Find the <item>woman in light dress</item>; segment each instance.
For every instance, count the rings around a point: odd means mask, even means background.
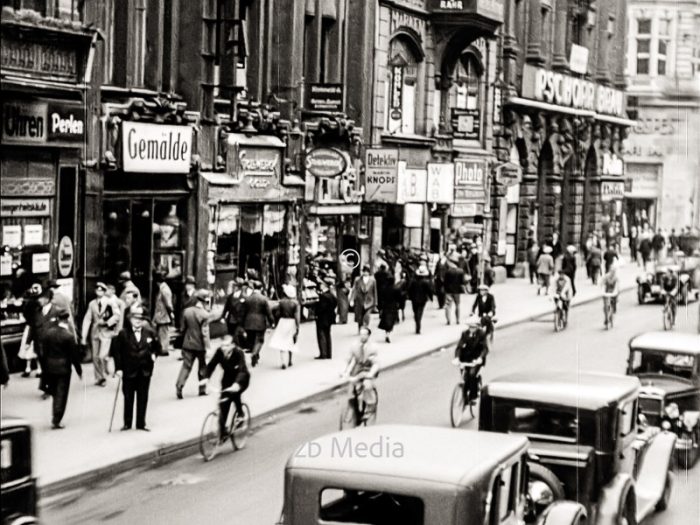
[[[278,312],[278,322],[269,344],[271,348],[279,350],[280,356],[281,368],[285,369],[292,366],[292,354],[297,351],[297,340],[300,322],[300,309],[298,301],[296,299],[296,287],[285,283],[282,287],[285,298],[279,301]]]

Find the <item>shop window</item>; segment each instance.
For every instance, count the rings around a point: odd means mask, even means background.
[[[410,48],[405,38],[397,37],[391,41],[389,54],[388,75],[389,95],[387,99],[387,131],[393,133],[414,134],[416,129],[416,108],[418,93],[420,67],[415,54]]]

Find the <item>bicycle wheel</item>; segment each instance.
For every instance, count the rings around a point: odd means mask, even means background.
[[[206,415],[201,431],[199,445],[200,452],[206,462],[213,459],[218,452],[219,446],[219,414],[216,410]]]
[[[363,410],[362,425],[367,426],[374,424],[376,422],[378,405],[378,393],[375,387],[372,388],[373,397],[375,401],[373,411],[367,414],[366,405],[364,405]]]
[[[353,399],[348,399],[346,403],[341,412],[340,421],[340,430],[354,428],[358,426],[358,416],[357,411],[355,407],[355,403]]]
[[[242,412],[236,411],[231,426],[231,433],[230,433],[233,446],[235,450],[239,450],[243,448],[247,442],[250,431],[250,412],[247,404],[243,403],[242,406]]]
[[[455,388],[452,395],[450,407],[450,419],[452,427],[457,428],[461,425],[465,406],[465,401],[463,391],[464,387],[462,383],[459,383]]]

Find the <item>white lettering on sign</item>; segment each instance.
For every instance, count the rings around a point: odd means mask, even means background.
[[[369,148],[366,150],[365,163],[365,172],[366,202],[378,202],[395,203],[397,198],[398,161],[399,153],[397,149]]]
[[[266,188],[271,184],[269,179],[258,178],[254,177],[250,177],[245,179],[248,183],[251,188],[258,189],[262,189]]]
[[[483,163],[458,161],[455,166],[455,185],[483,185],[484,177],[484,167]]]
[[[456,9],[460,10],[464,9],[463,1],[461,0],[440,0],[440,9]]]
[[[81,119],[76,119],[72,113],[68,118],[62,118],[57,112],[51,113],[51,133],[56,134],[82,135],[84,132],[84,123]]]
[[[623,174],[624,168],[622,159],[615,154],[605,153],[603,156],[603,175],[613,175],[622,176]]]
[[[403,66],[394,66],[392,74],[392,87],[391,108],[400,110],[402,106],[402,99],[403,77]]]
[[[277,154],[272,158],[247,158],[247,150],[241,150],[239,154],[239,162],[240,166],[246,173],[246,175],[267,176],[273,176],[275,173],[275,169],[278,165],[279,159]]]
[[[622,199],[624,195],[624,181],[603,181],[601,185],[601,197],[602,201],[606,202],[614,200]]]
[[[168,173],[186,173],[190,170],[192,127],[128,122],[123,122],[122,129],[123,170],[129,172]]]

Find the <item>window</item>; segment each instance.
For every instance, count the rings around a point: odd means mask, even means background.
[[[388,66],[388,81],[389,89],[387,119],[387,128],[390,133],[397,133],[410,134],[415,133],[416,125],[416,110],[419,66],[415,55],[402,38],[395,38],[390,45],[390,58]]]
[[[453,76],[454,80],[449,92],[449,120],[454,138],[469,140],[479,140],[481,136],[481,100],[483,87],[482,82],[483,68],[480,61],[478,53],[474,48],[468,48],[458,59]]]
[[[392,525],[398,523],[405,525],[424,525],[424,504],[420,498],[392,493],[325,488],[321,493],[319,499],[320,511],[319,516],[320,520],[341,523],[360,523],[368,525]]]
[[[636,46],[636,73],[639,75],[648,75],[650,71],[651,32],[651,19],[637,19]]]
[[[636,399],[625,403],[620,406],[618,411],[619,415],[619,423],[618,427],[620,436],[625,437],[631,434],[636,429],[637,407]]]
[[[671,26],[671,21],[668,19],[661,19],[659,22],[657,55],[657,75],[661,76],[665,76],[667,71],[667,58],[670,44]]]
[[[696,34],[695,39],[693,50],[693,55],[691,61],[691,71],[692,77],[700,77],[700,35]]]

